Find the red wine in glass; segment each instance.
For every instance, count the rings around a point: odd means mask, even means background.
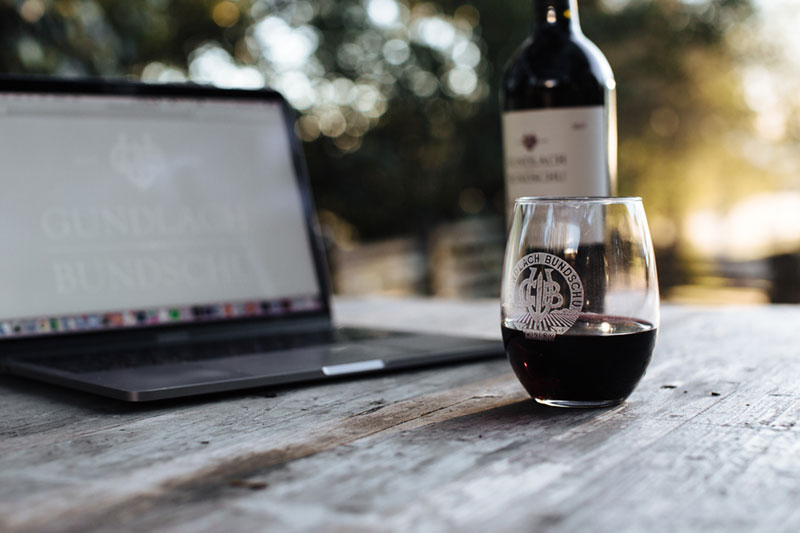
[[[552,340],[528,338],[524,331],[502,327],[503,339],[508,359],[519,380],[532,397],[545,404],[578,406],[583,404],[595,406],[611,405],[619,403],[631,393],[643,376],[650,361],[656,338],[657,329],[650,323],[633,319],[591,314],[582,314],[567,334],[561,335]]]

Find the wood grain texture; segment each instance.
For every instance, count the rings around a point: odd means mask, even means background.
[[[243,531],[248,530],[465,531],[799,531],[800,527],[800,346],[794,331],[800,324],[800,307],[776,306],[729,309],[664,308],[655,357],[645,378],[626,404],[607,410],[564,410],[542,407],[529,399],[501,359],[312,385],[265,389],[145,406],[132,406],[10,377],[0,379],[0,531],[71,530]],[[336,316],[345,323],[499,336],[497,302],[339,300]]]

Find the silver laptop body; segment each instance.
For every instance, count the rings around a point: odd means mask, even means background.
[[[5,246],[0,265],[0,369],[6,372],[128,401],[147,401],[402,368],[503,354],[500,341],[370,330],[335,329],[331,319],[329,281],[300,144],[293,132],[293,113],[275,91],[227,90],[189,85],[150,85],[127,82],[0,78],[0,173],[6,192],[0,196],[0,234]]]

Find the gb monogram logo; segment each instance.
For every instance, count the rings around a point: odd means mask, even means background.
[[[583,305],[583,285],[576,271],[566,261],[552,254],[539,252],[529,254],[518,261],[514,268],[511,279],[512,301],[513,309],[511,319],[517,329],[524,331],[528,338],[551,340],[557,335],[565,333],[576,321]]]

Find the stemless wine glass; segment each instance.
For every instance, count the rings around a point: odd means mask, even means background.
[[[621,403],[634,389],[648,366],[655,343],[659,317],[659,299],[655,259],[641,198],[568,198],[524,197],[516,200],[506,249],[502,288],[502,330],[506,354],[519,380],[537,402],[558,407],[603,407]]]

